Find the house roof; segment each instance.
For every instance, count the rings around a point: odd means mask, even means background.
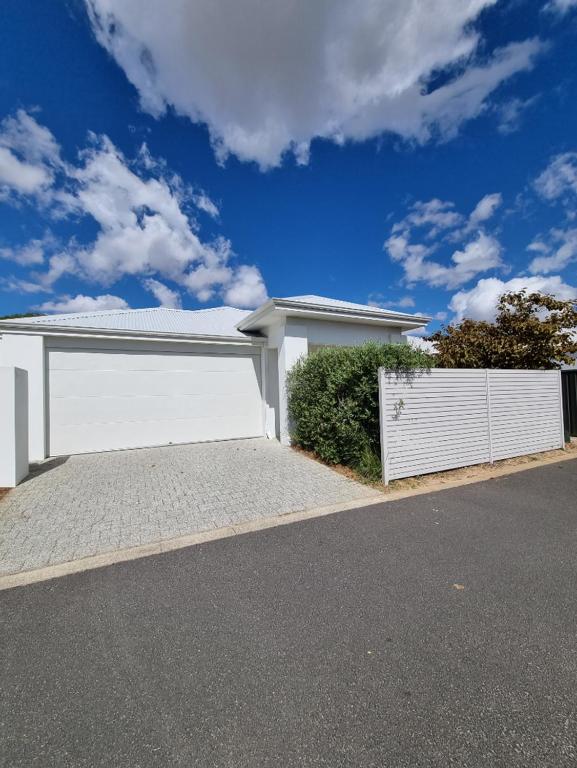
[[[134,309],[124,309],[38,316],[0,321],[0,328],[29,329],[33,327],[62,332],[72,329],[89,333],[97,331],[154,335],[164,335],[225,339],[240,339],[248,341],[274,318],[290,316],[400,326],[404,331],[425,325],[430,318],[414,315],[409,315],[380,308],[311,295],[269,300],[254,311],[239,309],[227,306],[198,310],[186,310],[162,308]]]
[[[314,295],[305,295],[299,296],[287,297],[283,299],[277,299],[280,301],[292,302],[296,304],[321,306],[334,309],[370,311],[376,314],[396,315],[405,317],[406,313],[397,312],[382,308],[377,306],[361,304],[340,300]]]
[[[40,316],[2,321],[0,325],[37,326],[48,326],[54,328],[67,328],[120,331],[140,333],[175,334],[198,336],[208,336],[232,338],[246,338],[246,334],[240,332],[236,326],[250,311],[225,306],[221,307],[194,311],[162,308],[135,309],[100,311]]]
[[[239,329],[243,331],[252,331],[259,330],[271,324],[276,318],[287,317],[296,317],[318,319],[327,319],[377,325],[395,325],[405,331],[424,326],[430,321],[431,317],[403,313],[368,305],[358,304],[350,302],[313,295],[306,295],[282,298],[272,298],[251,313],[239,323]]]

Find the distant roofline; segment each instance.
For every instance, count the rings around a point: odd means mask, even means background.
[[[0,320],[0,326],[5,323],[16,324],[28,324],[32,325],[41,324],[64,318],[68,319],[77,318],[86,318],[104,316],[124,315],[128,313],[161,311],[191,314],[203,313],[215,311],[230,310],[241,312],[251,312],[248,310],[224,305],[219,307],[214,307],[192,310],[166,307],[132,308],[104,310],[95,310],[83,312],[57,313],[52,314],[48,313],[41,315],[32,316],[28,318],[15,318]]]

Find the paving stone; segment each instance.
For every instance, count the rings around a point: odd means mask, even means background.
[[[48,460],[34,466],[28,478],[0,501],[0,575],[51,565],[116,549],[138,545],[314,507],[359,500],[377,494],[374,490],[350,480],[290,449],[266,438],[91,454]]]

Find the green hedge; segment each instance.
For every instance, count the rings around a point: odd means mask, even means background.
[[[371,479],[377,479],[380,475],[379,400],[378,391],[378,368],[383,367],[403,371],[433,367],[433,357],[406,344],[381,344],[369,342],[361,346],[322,349],[299,361],[289,374],[287,384],[292,439],[295,444],[314,452],[327,463],[349,465]]]

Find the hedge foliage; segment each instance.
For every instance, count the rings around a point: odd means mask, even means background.
[[[351,347],[324,348],[300,360],[289,373],[287,384],[292,439],[294,443],[316,454],[327,463],[351,466],[371,479],[380,474],[378,368],[384,367],[400,371],[430,368],[434,362],[433,357],[406,344],[381,344],[369,342],[361,346]]]

